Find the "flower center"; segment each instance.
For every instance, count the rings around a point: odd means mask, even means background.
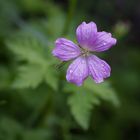
[[[82,48],[82,54],[83,56],[87,56],[91,53],[90,52],[88,49],[84,48]]]
[[[84,48],[79,45],[78,46],[80,47],[81,51],[81,55],[85,57],[85,56],[89,56],[90,54],[90,50],[88,48]]]

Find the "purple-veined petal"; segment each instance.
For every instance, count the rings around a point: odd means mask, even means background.
[[[97,32],[96,39],[93,44],[92,51],[100,52],[103,51],[107,50],[111,47],[116,44],[117,40],[116,39],[112,37],[111,33],[109,33],[102,31],[104,32]]]
[[[111,69],[109,65],[103,60],[102,60],[96,56],[95,55],[92,55],[88,56],[87,60],[89,71],[89,75],[91,75],[91,76],[94,80],[96,83],[100,83],[104,81],[104,78],[106,78],[110,76]]]
[[[68,68],[66,76],[67,81],[73,83],[74,83],[79,86],[81,86],[83,82],[87,77],[88,76],[88,72],[87,61],[85,57],[81,56],[82,57],[79,57],[72,62]]]
[[[71,41],[64,38],[58,38],[55,42],[55,47],[53,51],[52,50],[53,55],[57,57],[58,58],[63,61],[67,61],[72,59],[75,58],[81,54],[80,49],[78,46]]]
[[[84,48],[89,48],[87,49],[92,50],[93,45],[92,45],[94,42],[96,38],[97,28],[96,24],[93,22],[88,23],[84,22],[78,26],[76,30],[76,32],[77,40],[80,46]]]

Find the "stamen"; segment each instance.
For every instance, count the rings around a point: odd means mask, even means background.
[[[91,53],[90,52],[88,49],[82,48],[82,54],[83,56],[87,56]]]

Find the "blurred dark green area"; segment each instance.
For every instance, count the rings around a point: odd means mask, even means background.
[[[0,0],[0,140],[94,140],[140,140],[140,57],[140,0],[71,0],[67,1],[63,0]],[[100,31],[104,30],[112,33],[118,40],[117,45],[108,51],[100,54],[100,57],[106,60],[112,66],[112,76],[102,85],[97,85],[92,81],[86,81],[84,86],[79,88],[65,81],[65,72],[68,65],[58,70],[56,64],[61,63],[51,55],[51,51],[54,47],[54,42],[56,38],[63,37],[76,41],[75,36],[76,27],[83,21],[89,22],[92,21],[96,22]]]

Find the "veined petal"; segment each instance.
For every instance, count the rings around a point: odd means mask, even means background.
[[[74,83],[79,86],[81,86],[83,82],[87,77],[88,76],[88,72],[87,61],[85,57],[81,56],[82,57],[78,57],[76,60],[75,59],[71,65],[70,63],[69,69],[68,67],[66,78],[68,82]]]
[[[89,73],[96,83],[100,83],[104,81],[104,78],[106,78],[110,76],[111,69],[109,65],[103,60],[102,60],[96,56],[94,55],[90,55],[92,56],[88,56],[87,60],[89,71]]]
[[[71,41],[64,38],[60,38],[56,40],[55,43],[55,47],[52,53],[54,53],[52,54],[58,58],[63,61],[67,61],[71,59],[75,58],[80,55],[81,51],[80,53],[80,48],[75,44]]]
[[[100,52],[103,51],[107,50],[111,47],[116,44],[117,40],[116,39],[112,37],[111,33],[109,33],[102,31],[104,32],[97,32],[96,39],[93,44],[92,51]]]
[[[89,48],[87,49],[92,50],[92,48],[90,48],[94,45],[92,45],[95,39],[96,39],[97,27],[95,23],[93,22],[88,23],[84,22],[83,23],[79,25],[76,31],[77,40],[81,47],[85,48]]]

